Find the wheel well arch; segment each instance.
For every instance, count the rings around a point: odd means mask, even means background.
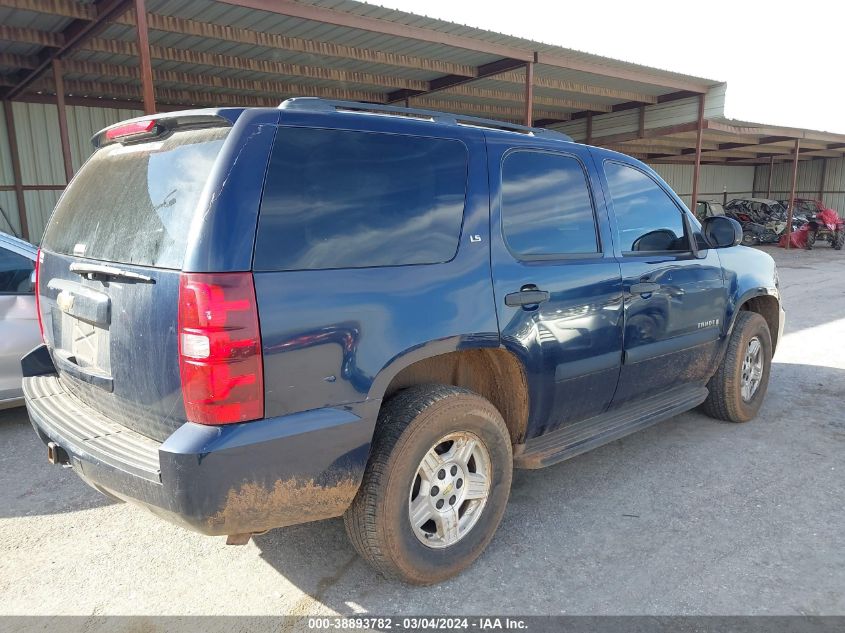
[[[778,299],[771,295],[756,295],[743,301],[737,310],[737,314],[741,311],[748,311],[760,314],[766,321],[772,336],[773,346],[776,345],[780,338],[780,331],[779,333],[780,321],[779,315],[780,305]]]
[[[524,442],[529,412],[529,399],[527,382],[522,364],[512,352],[498,348],[475,348],[448,352],[420,359],[399,371],[391,380],[384,393],[384,401],[401,389],[420,384],[445,384],[466,388],[488,399],[502,414],[513,444]]]

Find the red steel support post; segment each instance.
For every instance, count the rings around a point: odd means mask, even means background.
[[[68,129],[67,114],[65,100],[65,91],[62,70],[62,61],[57,57],[52,63],[56,95],[56,102],[61,146],[66,182],[69,182],[73,175],[73,168]]]
[[[827,158],[823,158],[821,168],[821,174],[819,187],[818,198],[823,204],[823,198],[825,190],[826,179],[827,163],[828,163]]]
[[[767,199],[771,199],[772,191],[772,187],[774,164],[774,155],[770,155],[770,167],[768,175],[767,195],[766,196]]]
[[[147,15],[145,4],[145,0],[135,0],[135,8],[137,31],[137,46],[139,54],[141,86],[142,86],[142,98],[145,114],[152,114],[156,112],[151,60],[148,30]]]
[[[525,115],[524,124],[527,126],[532,126],[533,122],[533,86],[534,62],[527,62],[526,65],[525,92]]]
[[[791,246],[790,242],[791,238],[793,214],[796,190],[796,186],[798,166],[798,160],[800,148],[800,139],[795,139],[792,176],[791,181],[791,187],[787,217],[786,236],[786,247],[788,250]]]
[[[699,95],[699,103],[695,155],[692,189],[691,204],[690,210],[695,214],[698,199],[699,185],[699,179],[701,162],[702,142],[704,122],[705,94]]]
[[[11,100],[4,100],[3,106],[9,146],[15,191],[22,237],[26,240],[30,239],[27,219],[23,185],[18,147]]]

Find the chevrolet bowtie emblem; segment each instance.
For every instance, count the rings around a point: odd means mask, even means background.
[[[60,310],[64,312],[68,312],[72,309],[74,301],[74,295],[65,291],[61,291],[57,297],[57,304]]]

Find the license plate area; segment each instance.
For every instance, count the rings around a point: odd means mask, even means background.
[[[56,302],[51,311],[51,318],[54,348],[53,353],[58,369],[79,379],[104,388],[108,391],[112,390],[110,347],[111,300],[109,296],[101,291],[70,280],[56,278],[49,281],[49,287],[56,292]]]
[[[58,317],[53,319],[54,329],[54,340],[58,349],[62,351],[65,359],[82,369],[101,375],[111,375],[111,366],[109,350],[109,330],[63,312]]]
[[[82,367],[90,367],[100,369],[101,362],[99,351],[102,347],[101,343],[102,339],[107,338],[107,331],[105,334],[93,324],[70,317],[71,323],[70,351],[76,363]]]

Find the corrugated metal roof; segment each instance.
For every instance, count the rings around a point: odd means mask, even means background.
[[[178,3],[154,0],[147,4],[150,13],[288,37],[435,60],[475,67],[498,60],[498,56],[468,49],[283,15],[207,0],[191,0]],[[707,80],[631,64],[550,45],[350,0],[304,0],[300,3],[341,12],[473,39],[481,43],[499,44],[523,50],[566,55],[575,60],[598,64],[609,69],[634,69],[658,78],[693,80],[700,83],[714,83]],[[432,80],[444,74],[435,71],[392,66],[336,56],[321,56],[273,47],[227,41],[226,37],[214,38],[152,30],[149,38],[153,46],[254,59],[263,59],[303,65],[310,64],[340,70],[372,73],[421,80]],[[666,87],[603,77],[593,74],[542,65],[536,69],[537,76],[610,88],[624,86],[628,89],[648,96],[668,93]],[[3,24],[55,33],[70,24],[71,18],[16,9],[0,9]],[[239,75],[195,65],[158,60],[156,66],[166,70],[242,78],[257,75]],[[111,24],[99,35],[100,39],[134,43],[135,29],[130,23]],[[128,64],[127,56],[80,49],[71,58],[109,64]],[[34,55],[40,47],[30,44],[0,41],[0,52]],[[319,88],[326,84],[299,80],[300,84]],[[379,87],[365,82],[362,87]],[[103,76],[101,81],[111,81],[111,77]]]
[[[503,55],[492,54],[501,47],[520,60],[533,53],[558,59],[534,65],[534,117],[585,138],[586,126],[583,117],[592,112],[592,142],[601,144],[603,135],[611,139],[607,145],[624,151],[627,145],[640,147],[638,104],[645,104],[645,129],[651,131],[681,126],[669,135],[687,149],[695,142],[695,132],[683,127],[697,120],[697,100],[678,86],[709,87],[704,118],[723,122],[724,129],[705,130],[705,138],[717,144],[731,136],[748,136],[752,141],[775,128],[724,120],[724,84],[667,70],[654,68],[352,0],[298,0],[292,16],[215,0],[148,0],[152,60],[158,100],[161,105],[213,105],[243,96],[244,104],[278,102],[289,96],[312,95],[382,101],[398,90],[425,91],[429,82],[451,75],[469,76],[485,64],[502,61]],[[65,81],[68,94],[136,101],[140,92],[135,51],[136,29],[130,12],[65,56]],[[509,120],[520,120],[524,99],[524,69],[514,69],[438,92],[413,96],[412,104],[435,104],[442,109]],[[63,5],[46,3],[54,12],[48,13],[0,7],[0,89],[15,82],[15,55],[29,56],[31,66],[45,49],[34,40],[51,37],[65,29],[79,12],[62,15]],[[404,36],[392,24],[426,30],[445,43]],[[52,77],[47,72],[31,88],[43,94],[52,92]],[[663,152],[668,159],[686,160],[676,145]],[[384,32],[377,25],[356,23],[354,19],[382,20]],[[312,10],[336,12],[316,20]],[[786,136],[803,135],[801,131],[783,129]],[[732,154],[710,150],[714,159]],[[550,123],[574,117],[570,123]],[[733,154],[743,157],[742,147]]]

